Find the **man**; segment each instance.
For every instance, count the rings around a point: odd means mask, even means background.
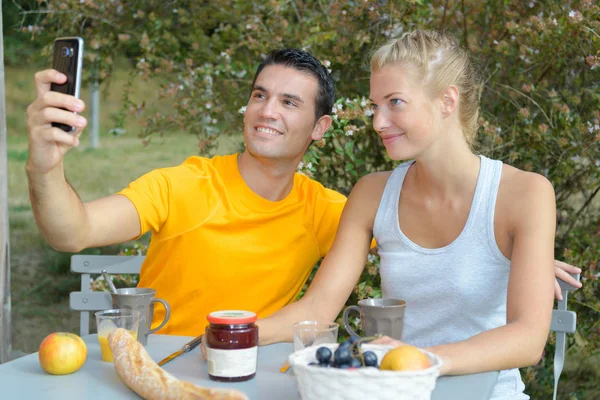
[[[26,165],[33,211],[40,230],[52,247],[60,251],[77,252],[85,248],[104,246],[134,239],[151,230],[152,239],[140,276],[139,287],[151,287],[157,290],[156,296],[168,300],[172,311],[170,320],[160,333],[195,336],[204,331],[208,312],[227,309],[246,309],[256,312],[260,318],[267,316],[295,300],[316,262],[325,255],[331,246],[345,201],[345,197],[304,176],[294,173],[310,142],[321,139],[331,124],[331,112],[335,97],[333,80],[323,65],[307,52],[291,49],[271,52],[257,69],[244,118],[244,136],[246,147],[244,153],[211,158],[192,157],[177,167],[158,169],[143,176],[119,193],[84,204],[64,177],[63,158],[66,152],[79,144],[79,137],[87,122],[80,114],[85,108],[83,101],[50,90],[50,83],[64,83],[66,77],[53,69],[36,73],[37,99],[28,107],[28,123],[30,136],[29,157]],[[74,134],[68,134],[50,125],[52,121],[78,127]],[[163,312],[160,308],[155,311],[155,319],[162,320]]]
[[[335,96],[333,80],[323,65],[308,53],[296,50],[282,50],[271,53],[258,68],[244,117],[244,134],[246,149],[242,154],[211,158],[191,157],[180,166],[155,170],[145,175],[117,194],[84,204],[65,180],[62,157],[77,142],[85,123],[84,118],[58,108],[81,112],[84,106],[82,101],[48,90],[51,82],[64,83],[64,77],[51,70],[37,73],[38,99],[29,107],[30,155],[27,166],[32,205],[37,223],[49,243],[57,250],[77,252],[84,248],[103,246],[136,238],[150,230],[153,234],[145,263],[142,267],[139,286],[156,288],[156,296],[168,300],[172,311],[170,320],[161,333],[195,336],[204,329],[208,312],[225,309],[249,309],[264,317],[295,300],[315,263],[325,255],[331,244],[345,200],[343,196],[295,172],[310,142],[321,138],[331,124],[331,112]],[[74,135],[66,134],[50,125],[51,120],[79,127]],[[156,309],[156,318],[162,319],[161,310]]]

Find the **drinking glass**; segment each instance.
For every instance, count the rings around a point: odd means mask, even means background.
[[[302,321],[294,324],[293,329],[294,350],[297,351],[305,348],[306,347],[327,343],[336,343],[338,334],[339,326],[337,323],[323,323],[316,321]]]
[[[137,339],[140,315],[140,312],[136,310],[122,309],[111,309],[109,310],[99,311],[95,313],[98,333],[98,338],[101,350],[102,361],[109,362],[113,362],[113,358],[108,341],[108,336],[114,329],[121,328],[128,330],[133,337]]]

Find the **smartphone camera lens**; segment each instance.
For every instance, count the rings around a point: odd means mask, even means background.
[[[62,50],[62,56],[65,57],[72,57],[73,55],[73,48],[65,47],[63,47]]]

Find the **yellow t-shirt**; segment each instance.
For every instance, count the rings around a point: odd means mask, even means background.
[[[211,158],[191,157],[179,166],[155,170],[141,177],[119,193],[130,199],[138,211],[142,233],[152,230],[152,237],[145,261],[141,270],[139,286],[157,289],[156,297],[166,300],[171,308],[170,321],[157,333],[196,336],[203,332],[207,322],[206,317],[210,312],[218,310],[240,309],[256,312],[259,318],[268,316],[296,299],[316,262],[327,253],[333,241],[346,198],[342,195],[301,174],[295,174],[293,189],[284,200],[273,202],[258,196],[247,186],[238,169],[236,154]],[[154,309],[154,326],[164,318],[163,307],[158,303]]]

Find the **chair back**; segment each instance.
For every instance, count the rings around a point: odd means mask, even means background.
[[[113,308],[109,292],[94,292],[90,291],[91,274],[101,274],[102,270],[106,270],[110,274],[139,274],[145,256],[118,256],[96,255],[73,255],[71,258],[71,271],[77,273],[81,273],[81,290],[77,292],[70,292],[70,309],[76,311],[80,311],[80,336],[89,334],[90,311],[95,311]]]
[[[569,293],[578,289],[559,279],[563,300],[557,302],[557,308],[553,310],[550,330],[556,332],[556,342],[554,360],[554,392],[553,399],[556,400],[557,394],[558,382],[564,366],[565,351],[566,343],[566,333],[571,333],[575,332],[576,326],[576,313],[572,311],[567,311],[567,299]],[[578,281],[580,280],[580,274],[572,274],[570,275]]]

